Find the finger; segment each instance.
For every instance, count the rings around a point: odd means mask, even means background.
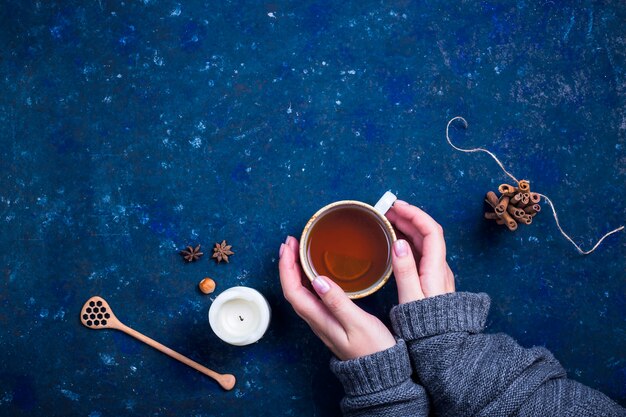
[[[451,284],[451,277],[447,269],[445,262],[437,264],[428,264],[424,265],[420,264],[420,279],[421,287],[425,297],[431,297],[454,291],[454,283]]]
[[[438,238],[434,235],[430,235],[424,238],[419,237],[416,244],[414,244],[419,261],[418,273],[420,281],[421,289],[425,297],[430,297],[448,292],[450,292],[446,290],[449,286],[449,268],[445,260],[445,240],[442,248],[437,244],[432,244],[433,240]],[[415,229],[413,225],[403,220],[397,220],[396,225],[397,229],[411,230]],[[412,242],[416,242],[415,237]]]
[[[396,218],[392,223],[395,227],[398,232],[403,235],[411,241],[417,252],[417,254],[421,256],[422,249],[423,245],[423,236],[419,234],[415,228],[410,221],[402,218]]]
[[[455,292],[455,283],[454,274],[449,266],[447,266],[447,270],[448,272],[447,276],[448,278],[447,283],[447,287],[446,288],[448,292]]]
[[[302,286],[302,270],[296,261],[298,257],[298,253],[291,248],[293,247],[282,243],[280,252],[279,269],[279,273],[281,285],[285,299],[296,309],[306,306],[313,308],[319,307],[323,308],[323,304],[312,293]]]
[[[445,259],[446,255],[445,241],[442,227],[428,215],[417,207],[411,206],[404,202],[396,202],[391,216],[394,220],[397,228],[411,237],[420,257],[418,274],[420,278],[421,289],[426,298],[448,292],[448,267]]]
[[[443,235],[443,229],[436,221],[422,210],[403,201],[398,201],[394,204],[392,218],[395,215],[399,216],[395,220],[397,227],[404,233],[411,236],[417,249],[421,252],[422,257],[427,258],[429,262],[445,260],[445,241]]]
[[[298,264],[299,255],[297,249],[294,250],[293,244],[289,245],[290,236],[286,239],[286,243],[281,244],[279,252],[279,273],[284,295],[288,291],[297,290],[300,285],[300,281],[302,277],[302,271]]]
[[[306,290],[301,283],[302,275],[302,271],[296,261],[298,256],[289,245],[283,243],[280,248],[279,273],[281,285],[284,297],[293,305],[297,300],[299,295],[305,299],[317,300],[315,296]]]
[[[392,259],[392,264],[398,292],[398,300],[400,304],[423,299],[425,294],[422,291],[415,260],[408,243],[404,240],[398,240],[393,244]]]
[[[410,220],[403,217],[398,214],[396,210],[392,208],[387,213],[386,215],[389,220],[394,226],[397,232],[399,239],[406,236],[416,250],[418,255],[421,254],[422,247],[423,237],[418,231],[416,227],[412,224]]]
[[[397,200],[392,209],[394,214],[401,218],[411,221],[419,233],[423,236],[436,232],[440,226],[434,219],[422,210],[401,200]]]
[[[323,303],[329,311],[338,321],[346,331],[357,328],[359,323],[363,317],[364,311],[359,308],[345,293],[338,285],[328,278],[323,276],[318,276],[312,282],[312,286],[320,297]]]
[[[299,267],[301,264],[299,248],[299,243],[297,239],[291,236],[287,236],[285,243],[285,247],[286,246],[290,247],[295,255],[296,263]],[[301,283],[308,291],[312,291],[311,284],[309,278],[305,274],[301,274]]]
[[[281,285],[285,299],[290,303],[298,315],[304,319],[311,327],[317,326],[316,332],[325,332],[329,326],[337,326],[341,327],[337,321],[330,313],[319,299],[302,285],[302,272],[298,264],[296,263],[297,253],[293,251],[292,246],[285,244],[281,244],[281,256],[279,262],[279,272]]]
[[[408,236],[403,232],[396,227],[395,226],[395,230],[396,236],[398,240],[403,239],[401,240],[406,240],[409,245],[410,248],[416,259],[416,260],[419,259],[421,251],[421,246],[419,251],[417,250],[415,245],[411,236]]]
[[[297,239],[289,235],[286,239],[285,244],[291,248],[294,254],[296,254],[296,263],[300,266],[299,247],[299,243]]]

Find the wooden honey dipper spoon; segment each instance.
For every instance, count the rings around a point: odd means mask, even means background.
[[[236,378],[230,374],[220,374],[203,366],[154,340],[121,323],[114,314],[109,305],[102,297],[93,296],[83,305],[80,316],[82,324],[91,329],[114,329],[122,331],[131,336],[145,343],[167,355],[214,379],[224,390],[230,390],[235,386]]]

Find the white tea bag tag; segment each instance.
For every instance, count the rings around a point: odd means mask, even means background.
[[[373,208],[382,215],[384,216],[386,213],[392,206],[397,199],[395,195],[388,190],[378,201]]]

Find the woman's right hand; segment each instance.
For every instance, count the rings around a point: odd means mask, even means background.
[[[387,212],[386,216],[392,224],[410,240],[415,251],[414,255],[410,244],[404,239],[397,240],[393,245],[392,256],[393,270],[397,285],[399,304],[401,304],[455,291],[454,275],[446,261],[446,247],[442,227],[422,210],[403,201],[397,200],[392,208]]]

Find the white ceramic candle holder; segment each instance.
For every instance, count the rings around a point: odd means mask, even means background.
[[[271,312],[268,302],[261,293],[251,288],[245,287],[233,287],[226,290],[216,297],[209,310],[208,316],[210,325],[215,334],[224,341],[232,345],[243,346],[257,342],[265,333],[269,325]]]

